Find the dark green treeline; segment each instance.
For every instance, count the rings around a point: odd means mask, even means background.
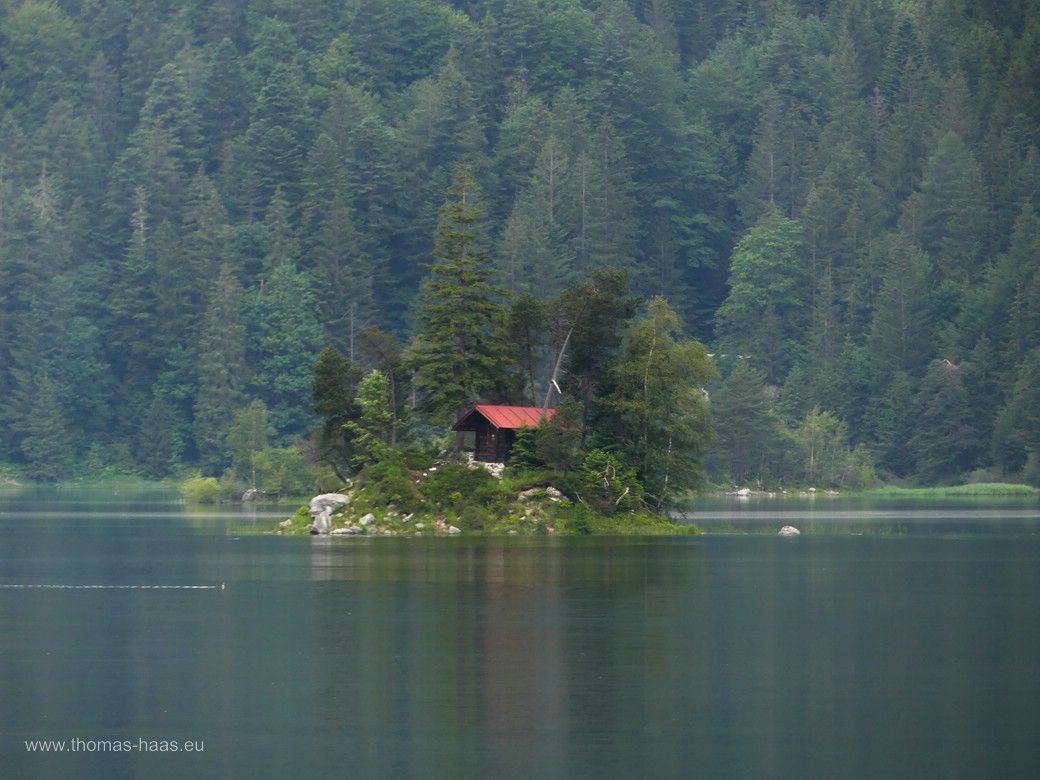
[[[828,413],[884,474],[943,482],[979,468],[1006,475],[1040,470],[1040,152],[1040,4],[1034,0],[604,0],[3,0],[0,4],[0,458],[42,478],[109,464],[160,476],[189,464],[219,470],[219,443],[236,410],[262,399],[281,442],[311,431],[317,420],[309,406],[311,369],[326,342],[348,353],[352,334],[375,325],[407,339],[453,165],[470,164],[486,198],[486,245],[505,290],[551,297],[600,268],[627,267],[638,294],[666,296],[691,334],[713,345],[723,379],[714,415],[719,434],[713,466],[718,477],[770,478],[770,437]]]

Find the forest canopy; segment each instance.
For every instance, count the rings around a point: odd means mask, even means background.
[[[158,477],[187,472],[286,473],[353,413],[313,406],[312,382],[344,368],[375,399],[444,418],[461,397],[432,398],[444,383],[418,334],[433,323],[424,302],[445,237],[442,213],[458,166],[469,169],[482,218],[472,237],[490,272],[482,282],[508,310],[513,388],[485,375],[465,386],[467,394],[544,393],[552,334],[539,307],[566,300],[597,274],[625,271],[637,304],[611,347],[618,382],[650,331],[668,334],[680,352],[692,338],[709,345],[720,376],[706,387],[715,441],[704,462],[715,482],[855,484],[876,470],[883,478],[940,483],[983,475],[1040,481],[1040,132],[1040,3],[955,0],[216,0],[0,0],[0,463],[41,481],[107,469]],[[640,415],[636,397],[617,396],[594,413],[622,415],[614,430],[650,475],[654,456],[622,423]],[[580,364],[560,381],[566,398],[589,406]],[[256,440],[264,457],[254,463],[241,442]]]

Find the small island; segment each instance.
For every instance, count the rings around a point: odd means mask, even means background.
[[[674,500],[701,482],[703,457],[712,435],[705,387],[717,374],[704,344],[684,337],[679,316],[661,296],[642,301],[631,292],[626,271],[601,269],[546,303],[528,295],[513,298],[494,285],[494,272],[477,238],[481,195],[470,169],[460,166],[440,212],[435,257],[424,285],[414,338],[404,351],[370,333],[364,338],[368,372],[363,375],[355,360],[329,347],[318,360],[313,387],[314,409],[324,417],[317,444],[322,458],[347,488],[318,498],[278,530],[344,534],[377,533],[690,533],[691,526],[672,523],[664,513]]]

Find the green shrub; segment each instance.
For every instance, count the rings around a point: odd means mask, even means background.
[[[460,512],[467,506],[489,507],[499,504],[506,497],[498,480],[483,468],[471,468],[458,464],[444,464],[428,475],[422,483],[422,491],[427,498],[442,508],[453,508]]]
[[[198,472],[183,481],[180,486],[181,495],[190,503],[215,503],[219,497],[221,490],[220,482],[215,477],[204,477]]]
[[[359,484],[366,489],[372,504],[382,507],[393,503],[401,512],[412,512],[418,509],[421,503],[420,497],[412,481],[410,473],[403,463],[396,460],[390,460],[374,464],[365,468],[359,475]]]
[[[842,486],[853,490],[864,490],[875,486],[878,482],[871,455],[865,445],[859,444],[849,454],[847,464],[847,475]]]
[[[411,446],[400,449],[400,456],[404,464],[408,469],[416,471],[428,469],[433,463],[433,457],[427,452],[418,447]]]
[[[510,466],[519,469],[537,469],[546,467],[545,460],[541,457],[538,451],[537,431],[533,428],[528,427],[517,429],[515,441],[510,451]]]
[[[593,530],[593,519],[591,510],[585,506],[579,505],[574,508],[570,524],[570,530],[575,533],[581,535],[590,535]]]
[[[486,510],[476,505],[471,505],[464,507],[458,516],[458,523],[460,527],[465,530],[476,531],[484,530],[488,514]]]
[[[313,491],[318,483],[319,470],[311,463],[300,447],[296,446],[287,447],[269,447],[253,454],[253,460],[256,471],[257,486],[269,493],[285,495],[302,494]]]

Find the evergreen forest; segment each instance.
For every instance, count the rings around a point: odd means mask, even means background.
[[[694,375],[706,384],[706,405],[690,397],[690,415],[706,407],[711,420],[688,430],[691,485],[702,468],[714,484],[866,484],[874,478],[921,485],[985,479],[1040,481],[1040,0],[0,0],[0,466],[39,482],[107,472],[143,475],[288,473],[308,459],[348,470],[358,451],[449,426],[460,406],[479,399],[541,405],[555,359],[566,342],[559,385],[575,426],[591,415],[615,422],[600,445],[620,442],[646,485],[664,442],[650,447],[649,422],[682,432],[667,382]],[[466,316],[481,336],[455,365],[436,341],[448,318]],[[651,409],[647,366],[661,343],[672,351]]]

